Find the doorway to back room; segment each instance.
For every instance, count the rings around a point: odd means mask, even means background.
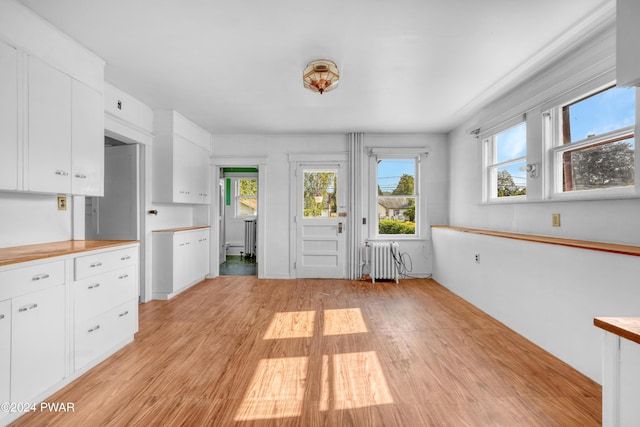
[[[257,275],[257,266],[258,262],[257,251],[258,196],[258,169],[251,167],[225,167],[220,170],[220,203],[221,207],[220,214],[220,275],[246,275],[253,276]]]

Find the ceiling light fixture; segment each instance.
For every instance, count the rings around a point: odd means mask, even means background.
[[[316,60],[309,63],[305,68],[303,72],[303,79],[304,87],[314,92],[320,92],[320,94],[333,90],[338,85],[339,79],[339,74],[337,66],[335,63],[329,60]]]

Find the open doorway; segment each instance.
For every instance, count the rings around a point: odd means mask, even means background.
[[[142,184],[141,169],[143,155],[143,148],[140,144],[132,143],[127,143],[105,136],[105,154],[104,197],[85,197],[85,238],[91,240],[137,240],[141,241],[140,265],[144,266],[143,258],[144,250],[144,236],[141,212],[144,188]],[[144,282],[144,268],[140,268],[140,283],[142,288]],[[139,290],[139,297],[143,291]]]
[[[220,258],[219,275],[257,275],[257,265],[259,261],[257,255],[258,194],[258,169],[251,167],[226,167],[220,169],[220,229],[219,238]]]

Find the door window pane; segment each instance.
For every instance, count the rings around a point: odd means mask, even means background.
[[[303,197],[304,203],[303,210],[305,218],[333,218],[337,216],[337,170],[304,170],[304,182]]]

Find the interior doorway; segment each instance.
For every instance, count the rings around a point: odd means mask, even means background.
[[[245,275],[256,276],[259,260],[257,254],[258,194],[258,168],[252,167],[225,167],[220,169],[220,193],[219,240],[220,256],[219,275]]]
[[[143,180],[141,172],[143,163],[144,147],[136,143],[127,143],[105,136],[105,148],[104,197],[85,197],[85,238],[91,240],[137,240],[141,241],[140,260],[140,288],[138,292],[139,297],[144,295],[144,233],[143,215],[141,215],[144,189]]]

